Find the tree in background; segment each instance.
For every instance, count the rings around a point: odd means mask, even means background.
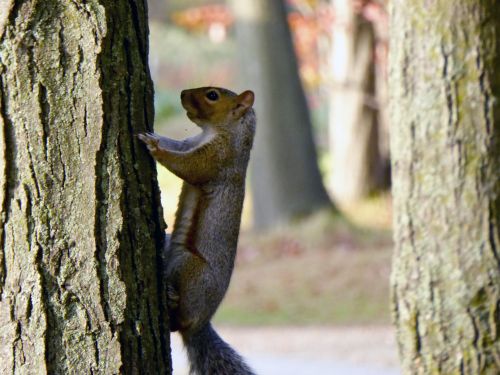
[[[380,137],[385,135],[381,131],[380,103],[376,90],[376,80],[382,77],[376,77],[375,55],[376,39],[375,25],[360,13],[369,1],[364,1],[358,5],[352,0],[332,0],[334,16],[332,39],[331,66],[332,85],[330,99],[330,122],[331,181],[332,193],[338,203],[349,203],[360,199],[377,190],[388,185],[388,166],[389,160],[381,151]]]
[[[500,374],[500,309],[500,102],[500,3],[493,0],[449,3],[443,0],[429,2],[396,0],[392,3],[391,42],[391,143],[393,178],[395,240],[396,246],[392,278],[393,316],[398,329],[398,341],[404,374]]]
[[[255,90],[258,123],[251,168],[251,181],[254,215],[255,228],[268,228],[280,223],[285,223],[297,217],[331,205],[320,175],[307,104],[297,71],[297,65],[286,17],[286,8],[283,1],[245,0],[231,0],[236,19],[237,38],[241,57],[241,70],[245,71],[247,76],[245,87]]]
[[[169,12],[169,6],[172,2],[171,1],[163,0],[149,0],[148,2],[148,6],[150,17],[150,19],[159,21],[164,22],[167,20]]]
[[[148,52],[146,2],[133,0],[100,0],[81,2],[28,0],[23,2],[8,0],[0,4],[0,205],[0,373],[63,374],[73,373],[130,374],[139,372],[161,374],[169,372],[168,325],[157,269],[157,249],[162,245],[164,227],[154,166],[151,159],[133,136],[136,132],[153,129],[152,87],[147,64]]]

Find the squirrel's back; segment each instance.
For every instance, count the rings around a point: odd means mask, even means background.
[[[229,275],[232,270],[232,266],[239,233],[242,207],[245,193],[245,178],[255,131],[255,114],[252,108],[248,108],[246,112],[240,117],[226,122],[220,119],[220,114],[231,109],[232,102],[223,100],[226,96],[230,99],[234,99],[238,96],[227,89],[216,89],[220,98],[216,110],[204,100],[207,88],[185,90],[182,95],[183,104],[187,111],[190,118],[197,121],[201,127],[213,126],[204,146],[208,150],[214,148],[218,154],[213,160],[213,164],[218,164],[216,173],[209,180],[195,185],[185,181],[183,185],[172,236],[172,241],[177,244],[184,244],[188,250],[202,256],[204,260],[216,263],[220,270],[221,262],[227,263]],[[226,249],[216,249],[222,246]]]

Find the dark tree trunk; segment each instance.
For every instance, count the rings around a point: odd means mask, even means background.
[[[0,4],[0,373],[59,374],[84,373],[116,374],[155,373],[161,374],[169,371],[168,327],[157,270],[157,250],[162,244],[164,227],[154,164],[132,134],[152,128],[153,113],[152,100],[153,91],[147,64],[148,35],[146,2],[141,0],[101,0],[85,1],[39,0],[7,1]]]
[[[391,68],[391,136],[396,249],[392,277],[393,314],[398,330],[398,342],[404,374],[500,374],[500,366],[500,115],[500,2],[492,0],[460,2],[436,1],[430,2],[397,0],[392,3]]]
[[[285,4],[281,1],[253,0],[231,0],[237,19],[237,37],[239,41],[242,65],[241,70],[247,74],[246,87],[256,91],[257,130],[251,166],[251,181],[254,215],[254,223],[257,228],[268,228],[280,223],[286,223],[297,217],[331,205],[320,175],[307,104],[298,74],[297,63],[287,22]]]

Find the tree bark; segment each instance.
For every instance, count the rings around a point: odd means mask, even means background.
[[[382,156],[379,143],[380,133],[379,113],[376,92],[374,52],[375,46],[375,31],[373,25],[355,12],[353,0],[333,0],[336,17],[333,32],[331,64],[333,83],[331,95],[329,123],[330,133],[330,148],[332,157],[331,170],[331,180],[332,192],[336,202],[346,204],[356,201],[388,185],[387,166]]]
[[[392,290],[393,316],[398,329],[398,341],[404,374],[496,374],[500,373],[500,119],[500,73],[500,3],[492,0],[449,3],[443,0],[430,2],[397,0],[392,3],[391,56],[391,141],[396,248],[392,276]]]
[[[256,107],[258,123],[251,164],[251,186],[252,190],[254,226],[258,229],[269,228],[281,223],[286,223],[298,217],[326,207],[331,207],[331,203],[324,187],[319,170],[307,104],[298,74],[297,63],[287,22],[285,4],[281,1],[253,0],[231,0],[236,17],[237,37],[239,41],[243,73],[246,73],[246,85],[256,92]]]
[[[141,0],[91,0],[87,1],[39,0],[5,0],[0,6],[0,374],[145,373],[167,373],[170,369],[167,317],[158,269],[158,249],[162,246],[164,225],[153,161],[133,135],[138,132],[152,129],[153,112],[152,99],[153,91],[147,63],[148,35],[146,2]]]

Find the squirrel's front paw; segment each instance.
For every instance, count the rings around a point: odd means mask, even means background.
[[[159,145],[159,140],[160,140],[159,136],[153,133],[139,133],[137,136],[147,147],[150,152],[153,153],[158,151]]]

